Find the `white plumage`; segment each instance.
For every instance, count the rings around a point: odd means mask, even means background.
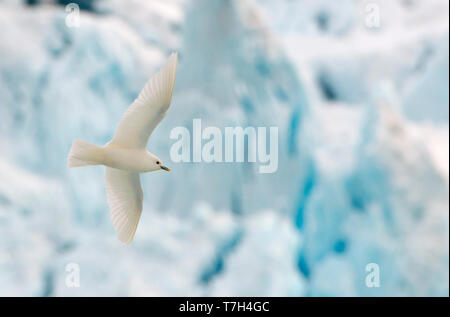
[[[175,81],[177,65],[177,54],[173,53],[169,58],[165,66],[157,73],[149,79],[137,98],[127,109],[119,123],[115,133],[113,139],[104,146],[96,146],[80,140],[75,140],[69,153],[68,162],[68,167],[77,167],[91,165],[106,165],[106,192],[112,221],[118,236],[119,240],[127,244],[131,242],[136,231],[143,205],[143,194],[140,182],[140,173],[163,169],[169,171],[158,157],[149,152],[145,148],[151,133],[166,114],[170,104]]]

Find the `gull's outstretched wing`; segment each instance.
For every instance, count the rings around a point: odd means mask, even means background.
[[[177,53],[172,53],[164,67],[152,77],[148,81],[137,98],[126,111],[118,125],[114,137],[110,143],[123,147],[132,148],[145,148],[150,135],[159,122],[163,119],[170,105],[173,90],[175,81],[177,65]]]
[[[141,187],[139,174],[134,172],[129,172],[122,170],[106,167],[106,190],[107,198],[110,209],[111,218],[119,239],[124,243],[129,244],[132,240],[136,231],[142,210],[143,196]]]

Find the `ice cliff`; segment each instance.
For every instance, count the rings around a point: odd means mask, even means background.
[[[219,0],[123,1],[95,1],[81,11],[80,28],[67,28],[65,6],[0,0],[0,236],[0,295],[45,296],[143,295],[318,296],[448,296],[449,235],[448,10],[447,1],[376,1],[381,11],[381,28],[371,29],[365,25],[365,2],[344,1],[338,6],[335,1],[223,1]],[[177,50],[180,55],[178,75],[170,112],[150,139],[149,148],[166,162],[175,172],[143,175],[144,210],[134,243],[124,247],[116,238],[109,217],[104,190],[104,170],[100,167],[67,170],[66,157],[73,139],[78,138],[101,145],[109,140],[121,115],[135,97],[146,80],[162,63],[170,52]],[[256,164],[169,163],[170,130],[177,125],[191,127],[193,118],[201,118],[204,126],[279,126],[279,169],[275,174],[258,174]],[[367,263],[378,263],[381,274],[381,287],[369,289],[365,283]],[[66,263],[80,264],[81,288],[66,288]]]

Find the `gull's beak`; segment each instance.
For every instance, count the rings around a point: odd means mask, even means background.
[[[161,169],[165,170],[166,171],[171,171],[168,167],[164,166],[161,165]]]

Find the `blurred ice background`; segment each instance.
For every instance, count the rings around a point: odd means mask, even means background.
[[[449,2],[445,0],[240,0],[158,0],[38,1],[0,0],[0,296],[119,296],[164,295],[217,296],[449,296]],[[166,162],[175,172],[143,175],[144,209],[134,242],[125,247],[116,238],[107,210],[102,166],[67,170],[66,157],[73,139],[78,138],[101,145],[109,141],[121,115],[153,73],[173,50],[180,52],[178,75],[171,110],[150,139],[149,148]],[[192,126],[192,118],[202,118],[203,126],[279,126],[279,171],[274,174],[259,174],[254,164],[171,164],[169,131],[176,126]],[[67,28],[65,4],[76,2],[81,7],[80,28]],[[368,288],[365,283],[367,263],[379,264],[381,283],[380,288]],[[65,264],[80,264],[80,288],[67,288]],[[380,14],[380,27],[370,27],[369,18],[373,4]]]

